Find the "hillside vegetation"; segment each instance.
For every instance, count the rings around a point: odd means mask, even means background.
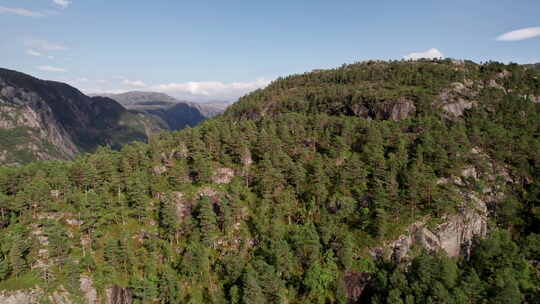
[[[198,126],[152,138],[148,144],[132,143],[115,152],[106,147],[70,162],[44,162],[0,170],[0,289],[7,294],[20,290],[36,290],[45,300],[60,294],[73,303],[87,303],[91,298],[105,299],[119,296],[129,303],[540,303],[540,72],[515,65],[437,60],[433,61],[395,62],[371,61],[286,77],[246,96],[221,115]],[[423,246],[421,240],[398,254],[388,246],[416,226],[440,238],[456,238],[466,252],[451,253],[446,247]],[[486,226],[462,240],[450,223],[468,213]]]

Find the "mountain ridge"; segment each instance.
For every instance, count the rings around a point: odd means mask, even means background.
[[[179,130],[188,127],[192,127],[211,117],[221,114],[225,110],[210,104],[203,104],[185,101],[181,101],[163,93],[138,91],[131,91],[126,93],[116,94],[103,94],[101,95],[115,100],[124,106],[129,110],[134,113],[150,115],[158,117],[166,123],[171,130]]]
[[[17,163],[37,159],[61,159],[72,158],[76,153],[93,151],[100,145],[109,145],[117,148],[123,144],[135,140],[145,141],[150,134],[160,129],[152,119],[139,117],[126,111],[122,106],[112,99],[86,96],[78,90],[64,83],[39,79],[26,74],[11,70],[0,69],[0,97],[2,101],[2,124],[4,131],[3,139],[7,142],[10,132],[18,134],[20,148],[5,146],[1,153],[5,162]]]
[[[156,302],[173,303],[537,303],[540,278],[540,112],[540,73],[535,70],[492,62],[483,64],[449,60],[371,61],[277,79],[267,88],[245,95],[226,112],[195,127],[173,132],[163,132],[147,144],[137,143],[124,146],[120,151],[100,150],[65,163],[40,163],[0,170],[0,284],[0,300],[42,297],[61,304],[100,301],[107,304]]]

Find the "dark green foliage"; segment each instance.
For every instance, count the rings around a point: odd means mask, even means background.
[[[367,292],[366,298],[373,303],[482,303],[487,299],[489,303],[534,303],[537,298],[538,286],[538,278],[534,275],[532,266],[528,264],[524,254],[520,253],[516,244],[511,240],[508,231],[495,231],[489,238],[480,242],[470,260],[459,263],[442,255],[433,256],[424,252],[413,260],[411,265],[408,269],[404,270],[394,265],[383,264],[375,275],[375,279]]]
[[[407,62],[367,62],[275,80],[268,88],[245,96],[224,114],[195,128],[160,135],[147,144],[133,143],[116,152],[105,148],[70,162],[38,163],[16,168],[0,169],[0,283],[28,274],[42,245],[34,242],[31,232],[44,225],[51,255],[66,258],[50,260],[58,287],[77,277],[78,271],[91,276],[99,290],[115,285],[128,289],[136,303],[346,303],[353,300],[377,303],[508,303],[537,300],[540,220],[540,104],[531,102],[530,96],[540,96],[539,73],[512,64],[435,61]],[[420,253],[409,266],[371,260],[369,249],[402,234],[405,226],[424,219],[435,225],[470,202],[469,194],[484,198],[494,192],[502,198],[488,201],[492,230],[490,238],[475,245],[470,260],[449,259],[442,254]],[[467,86],[459,97],[476,105],[457,116],[443,111],[441,94],[454,87]],[[394,106],[406,103],[415,108],[404,117],[396,117]],[[464,169],[475,168],[475,176],[460,178]],[[78,260],[79,270],[67,271]],[[52,218],[54,224],[40,219]]]

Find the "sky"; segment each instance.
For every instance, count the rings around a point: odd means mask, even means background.
[[[494,61],[525,63],[540,62],[540,0],[429,0],[328,1],[310,0],[237,1],[93,0],[0,0],[0,67],[17,70],[39,78],[67,82],[86,93],[123,92],[133,90],[163,92],[181,99],[195,101],[233,101],[252,90],[263,87],[277,77],[372,59],[392,60],[441,57],[472,60],[477,62]]]

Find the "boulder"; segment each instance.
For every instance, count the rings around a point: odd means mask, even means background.
[[[412,101],[405,99],[399,99],[398,101],[391,106],[391,109],[389,115],[389,119],[393,121],[399,121],[407,118],[416,112],[416,107]]]
[[[234,176],[235,174],[233,169],[225,167],[222,167],[217,169],[215,173],[212,177],[212,181],[215,183],[220,184],[229,184]]]
[[[80,280],[80,288],[83,293],[84,297],[87,302],[87,304],[99,304],[99,300],[98,295],[95,288],[94,288],[92,279],[88,276],[84,275],[81,275]]]
[[[465,110],[473,108],[474,102],[471,101],[467,101],[463,99],[459,99],[457,102],[451,103],[446,104],[442,106],[442,109],[447,112],[457,117],[462,116],[465,111]]]

